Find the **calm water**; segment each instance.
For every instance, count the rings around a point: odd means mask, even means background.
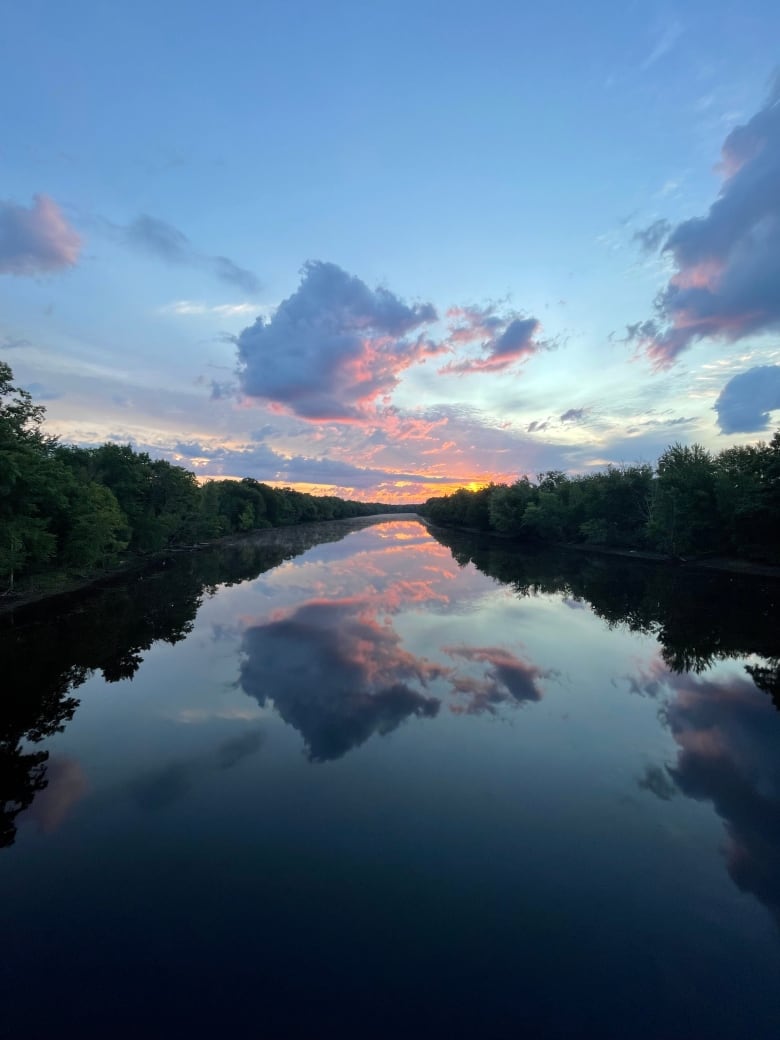
[[[269,535],[271,541],[177,560],[131,587],[105,591],[52,624],[29,619],[0,631],[3,689],[0,704],[2,1002],[0,1020],[6,1036],[405,1036],[687,1038],[780,1037],[780,698],[777,587],[605,558],[522,554],[460,536],[433,536],[412,519],[365,525],[328,525]]]

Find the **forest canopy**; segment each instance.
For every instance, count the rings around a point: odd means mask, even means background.
[[[428,499],[422,511],[435,525],[490,531],[538,542],[565,542],[653,551],[674,556],[721,554],[780,563],[780,432],[776,432],[769,443],[727,448],[715,456],[699,445],[673,444],[661,456],[655,465],[627,465],[585,475],[569,476],[559,471],[540,473],[534,483],[525,476],[510,485],[492,484],[474,492],[462,489],[450,495]]]

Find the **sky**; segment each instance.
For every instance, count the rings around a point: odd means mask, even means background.
[[[554,469],[582,474],[611,464],[652,463],[669,444],[698,442],[713,451],[770,438],[780,422],[780,10],[773,2],[605,3],[411,2],[160,2],[128,5],[30,0],[4,8],[0,60],[4,115],[0,147],[0,357],[47,411],[47,431],[84,446],[117,440],[191,469],[200,477],[244,477],[352,498],[402,502]]]

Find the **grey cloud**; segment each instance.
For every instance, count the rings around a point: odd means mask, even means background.
[[[0,351],[12,350],[23,349],[33,346],[32,342],[26,338],[4,335],[0,343]]]
[[[672,365],[678,355],[700,339],[715,338],[736,341],[750,335],[780,328],[780,99],[780,79],[765,106],[744,125],[736,127],[725,140],[722,151],[723,187],[706,215],[684,221],[671,230],[663,249],[671,254],[676,270],[656,302],[660,329],[639,327],[639,341],[657,367]]]
[[[61,398],[63,394],[48,388],[39,382],[28,383],[26,388],[33,398],[39,401],[53,401]]]
[[[646,228],[635,231],[631,239],[638,243],[642,251],[647,254],[651,254],[657,252],[668,236],[672,227],[671,223],[662,217],[653,222]]]
[[[676,793],[677,789],[670,776],[668,770],[655,765],[648,765],[643,775],[638,781],[639,788],[650,792],[660,799],[666,801],[671,800]]]
[[[571,408],[561,414],[559,418],[562,423],[571,422],[579,422],[584,418],[587,412],[586,408],[574,409],[576,408]]]
[[[231,259],[221,256],[206,258],[215,275],[226,283],[234,285],[246,293],[252,295],[256,294],[261,289],[261,283],[254,273],[237,265]]]
[[[30,208],[5,200],[0,200],[0,274],[10,274],[20,276],[30,276],[63,270],[76,265],[81,248],[81,238],[65,219],[56,203],[46,195],[36,195]]]
[[[167,222],[143,213],[126,226],[108,224],[112,234],[123,243],[175,266],[188,266],[207,271],[220,280],[252,295],[260,291],[261,283],[254,273],[239,266],[225,256],[212,256],[199,252],[184,233]]]
[[[724,386],[714,406],[718,419],[718,424],[722,433],[756,432],[767,430],[770,424],[770,413],[775,410],[780,410],[780,366],[757,366],[735,376]]]
[[[237,337],[242,390],[248,395],[280,404],[305,419],[343,421],[356,420],[396,387],[401,371],[443,350],[423,337],[418,330],[438,317],[431,304],[407,305],[385,288],[372,289],[334,264],[316,261],[305,264],[299,288],[279,305],[270,321],[260,317]]]
[[[213,379],[210,382],[210,400],[214,401],[219,400],[229,399],[236,396],[237,388],[235,383],[228,381],[220,381]]]
[[[450,475],[427,476],[401,471],[359,467],[345,460],[299,456],[284,457],[265,443],[258,443],[249,448],[236,450],[209,447],[197,442],[176,442],[171,452],[186,459],[205,458],[212,462],[212,466],[199,468],[200,473],[215,476],[249,476],[262,481],[286,481],[362,489],[367,489],[381,482],[397,480],[432,483],[451,483],[453,479]],[[152,454],[161,454],[158,448]]]
[[[194,251],[189,239],[175,227],[161,220],[142,214],[123,229],[125,241],[131,245],[151,253],[170,263],[181,264],[192,262]]]
[[[158,811],[187,794],[211,772],[228,770],[233,768],[246,758],[256,753],[264,744],[264,733],[260,730],[251,730],[225,739],[210,753],[174,760],[143,776],[133,784],[132,792],[139,807],[145,810]]]
[[[548,420],[542,421],[534,420],[527,426],[526,431],[527,433],[542,432],[548,428],[549,424]]]

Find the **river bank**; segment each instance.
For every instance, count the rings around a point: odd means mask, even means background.
[[[780,581],[780,566],[767,564],[735,558],[716,556],[682,557],[642,550],[580,543],[558,542],[548,543],[548,547],[585,554],[616,557],[690,570],[705,570],[744,576],[751,576]],[[515,546],[526,550],[538,547],[540,543],[529,543],[511,534],[460,527],[444,527],[435,524],[425,517],[418,517],[424,524],[435,530],[460,532]]]
[[[145,556],[134,556],[122,560],[114,567],[105,571],[83,576],[41,575],[38,584],[0,598],[0,624],[13,624],[21,618],[27,619],[39,613],[54,609],[67,611],[94,593],[113,586],[119,586],[166,568],[178,557],[251,543],[271,548],[290,545],[315,532],[325,535],[344,529],[352,530],[375,523],[398,519],[421,519],[417,514],[385,513],[366,516],[309,522],[272,528],[257,529],[244,533],[227,535],[219,539],[166,550]]]

